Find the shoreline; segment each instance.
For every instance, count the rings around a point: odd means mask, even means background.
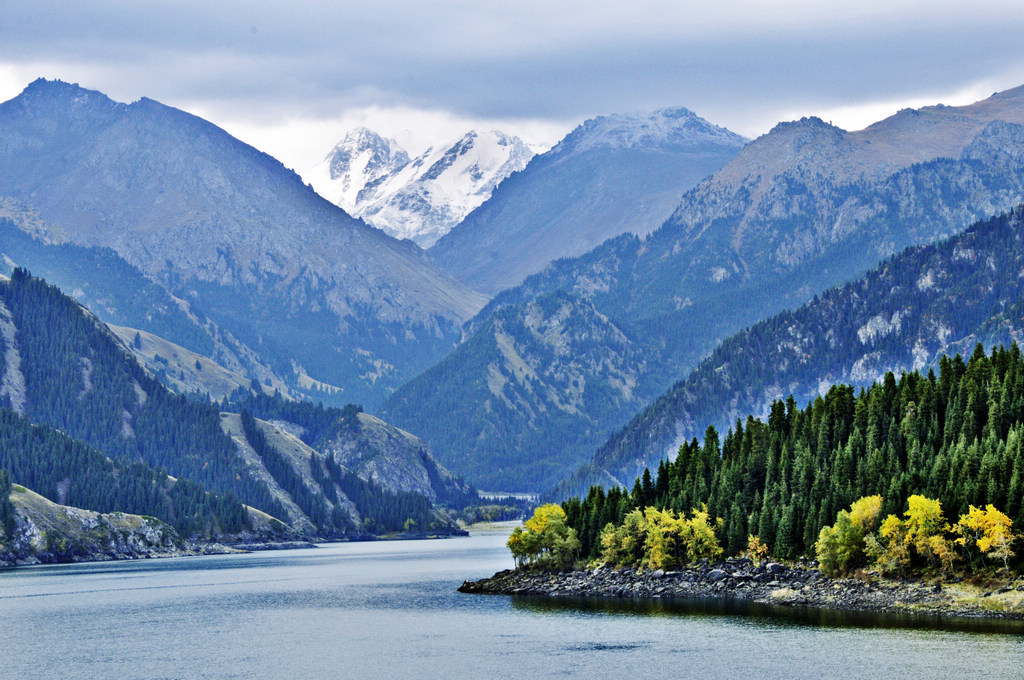
[[[561,571],[525,570],[506,570],[479,581],[466,581],[457,590],[464,593],[539,596],[575,598],[646,599],[674,598],[737,601],[761,604],[884,614],[915,614],[983,619],[1003,619],[1024,620],[1024,580],[1019,577],[989,589],[960,582],[931,582],[920,579],[889,580],[881,579],[830,578],[810,566],[789,566],[768,562],[756,567],[747,558],[731,559],[714,563],[703,563],[674,571],[601,568]]]
[[[434,540],[463,537],[469,534],[464,531],[447,534],[432,534],[425,532],[412,532],[379,536],[371,535],[356,538],[322,539],[302,539],[271,541],[250,540],[232,541],[185,541],[175,545],[157,544],[141,545],[137,542],[121,542],[115,545],[105,545],[84,553],[64,554],[46,550],[17,554],[0,546],[0,570],[9,570],[24,567],[46,565],[98,563],[216,555],[239,554],[255,552],[300,549],[316,549],[320,544],[415,540]]]

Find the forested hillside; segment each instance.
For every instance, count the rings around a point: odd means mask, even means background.
[[[171,295],[168,291],[130,264],[110,248],[45,242],[50,228],[30,211],[0,200],[0,272],[8,276],[19,265],[60,288],[106,323],[140,330],[157,336],[213,361],[238,374],[284,388],[283,379],[260,360],[259,354],[213,322],[199,308]]]
[[[8,282],[0,283],[0,317],[6,320],[3,336],[3,393],[9,406],[32,422],[52,426],[112,457],[130,461],[142,461],[221,492],[234,491],[244,503],[255,493],[242,473],[231,440],[221,432],[217,409],[169,392],[135,362],[111,332],[94,317],[55,288],[17,268]]]
[[[915,493],[939,500],[948,517],[966,514],[970,505],[981,507],[991,504],[1004,511],[1018,527],[1024,520],[1024,359],[1016,344],[986,353],[980,344],[966,363],[959,357],[940,359],[938,372],[909,372],[897,377],[890,373],[865,391],[838,384],[802,409],[791,399],[773,402],[767,420],[749,417],[732,428],[723,438],[710,426],[702,443],[695,438],[681,447],[674,461],[662,461],[654,475],[646,471],[630,491],[593,487],[585,498],[563,502],[569,524],[578,531],[584,555],[599,552],[598,536],[608,522],[619,524],[634,507],[654,506],[688,513],[706,503],[711,518],[722,517],[721,542],[729,555],[746,547],[749,534],[760,538],[778,558],[811,554],[821,528],[834,522],[837,512],[863,496],[882,495],[882,515],[902,513],[907,498]]]
[[[13,480],[54,498],[99,511],[126,510],[159,516],[187,533],[218,534],[248,527],[238,500],[275,516],[303,536],[328,538],[405,529],[407,520],[424,531],[452,531],[453,520],[433,508],[430,498],[421,493],[388,491],[314,451],[267,423],[256,427],[251,416],[239,426],[236,439],[215,405],[171,393],[135,361],[129,351],[106,326],[59,290],[17,268],[9,280],[0,282],[0,409],[7,448],[0,463],[13,474]]]
[[[233,494],[211,494],[199,485],[184,478],[174,479],[142,462],[116,463],[96,450],[52,428],[32,424],[9,409],[0,409],[0,469],[5,471],[17,482],[61,504],[103,512],[117,511],[157,517],[171,525],[183,536],[217,537],[251,531],[254,527],[249,514]],[[287,528],[281,525],[278,535],[287,535]],[[6,500],[6,493],[0,483],[0,495]]]
[[[572,492],[608,478],[626,482],[711,424],[722,430],[749,413],[764,415],[772,401],[793,393],[801,404],[839,382],[866,386],[889,370],[914,370],[933,364],[942,353],[968,352],[978,341],[991,345],[1017,340],[1023,328],[1024,282],[1019,275],[1024,268],[1024,209],[1018,208],[1006,214],[974,225],[962,234],[933,245],[910,248],[879,265],[860,280],[829,290],[795,311],[781,313],[727,339],[689,375],[634,418],[602,446],[589,464],[563,489]]]

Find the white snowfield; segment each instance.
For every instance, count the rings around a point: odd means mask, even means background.
[[[517,137],[497,131],[482,133],[471,131],[456,140],[432,147],[413,160],[393,139],[386,139],[365,127],[349,131],[324,160],[308,173],[306,179],[318,193],[348,212],[395,237],[411,239],[424,248],[429,247],[489,197],[499,183],[513,173],[522,170],[534,155],[528,146]]]

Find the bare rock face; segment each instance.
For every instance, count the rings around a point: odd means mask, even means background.
[[[188,547],[173,528],[160,520],[122,513],[100,513],[56,504],[23,487],[15,486],[11,498],[16,509],[15,533],[5,544],[0,557],[12,564],[23,564],[88,561],[183,555],[189,552]]]
[[[257,345],[268,363],[293,367],[293,380],[304,374],[333,389],[343,400],[375,402],[412,372],[437,358],[455,340],[458,326],[483,305],[484,298],[436,270],[413,244],[397,241],[351,217],[322,198],[276,160],[236,140],[206,121],[148,99],[125,105],[74,85],[38,80],[18,97],[0,106],[0,195],[12,197],[36,211],[50,225],[47,240],[110,248],[243,341]]]
[[[360,413],[358,431],[340,431],[324,448],[324,453],[331,456],[340,464],[350,469],[361,477],[391,491],[410,491],[426,496],[433,502],[445,502],[452,497],[472,493],[468,486],[439,464],[424,441],[371,415]]]

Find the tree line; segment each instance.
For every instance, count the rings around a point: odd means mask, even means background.
[[[858,391],[847,385],[836,385],[800,409],[793,398],[773,402],[767,421],[750,417],[731,428],[723,438],[710,426],[702,443],[695,438],[681,446],[674,460],[663,460],[653,476],[648,468],[631,489],[592,487],[586,497],[563,501],[567,525],[578,532],[581,556],[597,558],[602,550],[601,535],[607,525],[620,526],[631,511],[651,507],[679,514],[703,508],[721,521],[720,540],[727,554],[738,553],[756,536],[778,559],[813,553],[823,527],[859,498],[878,495],[881,515],[897,515],[906,499],[918,494],[938,501],[951,515],[968,516],[972,508],[996,507],[1019,526],[1024,516],[1024,360],[1016,344],[994,348],[989,355],[979,344],[969,359],[943,356],[937,371],[886,374],[883,380]]]
[[[207,536],[236,533],[251,528],[249,513],[232,493],[216,494],[185,478],[171,479],[164,470],[136,461],[112,460],[95,449],[52,428],[34,424],[9,409],[0,409],[0,471],[7,479],[27,487],[56,502],[101,512],[117,511],[157,517],[171,525],[183,536]],[[0,522],[13,517],[13,509],[3,505],[9,497],[0,489]]]

